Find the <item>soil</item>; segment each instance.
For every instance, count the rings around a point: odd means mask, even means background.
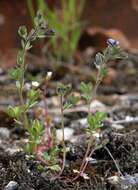
[[[19,185],[18,189],[22,190],[26,190],[26,189],[30,190],[34,189],[41,190],[61,190],[65,189],[69,190],[78,189],[83,190],[88,189],[97,190],[103,189],[107,190],[112,189],[121,189],[121,186],[112,185],[108,182],[108,178],[118,172],[113,161],[104,148],[102,148],[96,151],[92,157],[96,159],[96,163],[92,164],[89,164],[86,170],[90,177],[90,180],[85,180],[81,178],[75,182],[70,182],[75,176],[71,169],[78,168],[84,153],[83,151],[80,151],[80,147],[76,148],[76,152],[81,152],[81,154],[75,154],[71,155],[67,155],[67,162],[69,162],[70,167],[65,169],[61,179],[55,180],[51,180],[52,174],[45,166],[42,171],[38,169],[41,162],[35,160],[35,159],[28,155],[23,152],[18,152],[12,155],[10,155],[1,149],[0,156],[0,178],[1,190],[7,185],[9,181],[16,181]],[[109,139],[109,143],[106,145],[115,158],[118,162],[120,169],[123,174],[128,174],[132,175],[137,172],[138,166],[138,151],[137,138],[138,132],[134,132],[124,135],[120,136],[112,131],[104,132],[104,138]],[[132,188],[129,187],[128,189],[136,189],[136,186]]]

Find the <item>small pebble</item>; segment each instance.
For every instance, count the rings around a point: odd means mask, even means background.
[[[107,110],[108,110],[106,105],[101,102],[97,100],[93,100],[90,105],[91,112],[101,111],[102,112],[107,112]]]
[[[0,138],[3,139],[9,139],[10,135],[10,131],[6,128],[2,127],[0,129]]]
[[[124,126],[119,124],[113,124],[110,126],[114,129],[119,130],[123,130],[124,128]]]
[[[68,127],[64,128],[64,137],[65,141],[70,141],[73,136],[74,130],[70,128],[66,128]],[[56,132],[56,136],[58,141],[62,141],[63,136],[62,131],[62,129],[57,129]]]
[[[16,181],[11,181],[5,186],[4,190],[17,190],[19,185],[18,184]]]
[[[20,149],[16,147],[10,147],[12,148],[8,147],[6,150],[6,152],[10,155],[14,155],[15,153],[20,151],[22,149]]]

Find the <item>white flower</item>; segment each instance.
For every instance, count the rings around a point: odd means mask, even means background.
[[[50,79],[52,75],[52,72],[50,70],[48,73],[47,71],[47,75]]]
[[[32,81],[32,86],[37,87],[39,86],[39,82],[35,81]]]
[[[52,72],[50,70],[48,73],[47,71],[46,79],[49,80],[50,80],[52,76]]]

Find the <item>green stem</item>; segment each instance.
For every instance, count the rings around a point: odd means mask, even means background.
[[[66,157],[66,148],[65,141],[64,126],[64,114],[63,110],[64,112],[63,107],[63,97],[61,94],[60,99],[61,113],[61,120],[62,134],[62,138],[63,152],[63,158],[62,167],[60,172],[58,176],[60,176],[62,174],[65,167]]]
[[[22,74],[20,80],[20,86],[21,84],[19,91],[18,92],[21,106],[23,110],[23,117],[22,121],[24,128],[28,128],[28,120],[27,115],[25,110],[24,112],[24,106],[25,104],[23,96],[24,81],[25,69],[25,62],[26,50],[25,49],[26,45],[23,50],[23,56],[22,54],[23,60],[21,66]],[[27,45],[27,42],[26,43]]]
[[[88,162],[86,160],[87,157],[90,158],[92,153],[92,150],[90,154],[89,154],[92,144],[93,134],[91,133],[89,141],[87,147],[86,152],[81,165],[79,171],[78,175],[72,180],[75,181],[81,174],[82,173],[84,172]],[[98,73],[96,81],[93,92],[91,100],[88,102],[88,115],[92,114],[91,113],[91,103],[92,99],[95,99],[97,92],[97,90],[102,80],[102,78],[100,74],[101,72],[101,70],[98,70]]]
[[[22,51],[23,51],[22,56],[22,63],[20,67],[21,67],[22,75],[21,73],[20,83],[20,87],[19,92],[18,90],[20,100],[21,106],[23,110],[23,117],[22,121],[23,125],[26,129],[29,127],[29,123],[26,111],[24,109],[25,102],[24,101],[23,94],[25,79],[24,81],[26,68],[25,61],[25,59],[27,50],[26,48],[28,44],[29,41],[30,43],[30,39],[28,37],[25,42],[25,44]],[[33,34],[34,35],[36,35],[38,30],[38,28],[36,28]]]
[[[96,81],[93,92],[92,98],[91,101],[93,98],[94,100],[97,94],[97,90],[102,80],[101,71],[102,68],[98,70],[97,78]]]
[[[92,143],[92,139],[93,137],[91,133],[90,139],[88,143],[86,152],[81,165],[79,171],[78,175],[72,180],[74,181],[79,177],[82,172],[85,165],[86,159],[89,153]]]

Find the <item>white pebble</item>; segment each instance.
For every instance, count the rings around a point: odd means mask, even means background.
[[[73,129],[69,128],[64,128],[64,137],[65,141],[70,141],[73,135],[74,131]],[[56,136],[58,141],[62,141],[63,138],[62,129],[57,129],[56,132]]]
[[[113,124],[110,126],[114,129],[119,130],[123,130],[124,128],[124,126],[119,124]]]
[[[11,181],[5,186],[4,190],[17,190],[18,188],[18,183],[15,181]]]
[[[0,138],[5,139],[9,139],[10,135],[10,131],[6,128],[2,127],[0,129]]]

